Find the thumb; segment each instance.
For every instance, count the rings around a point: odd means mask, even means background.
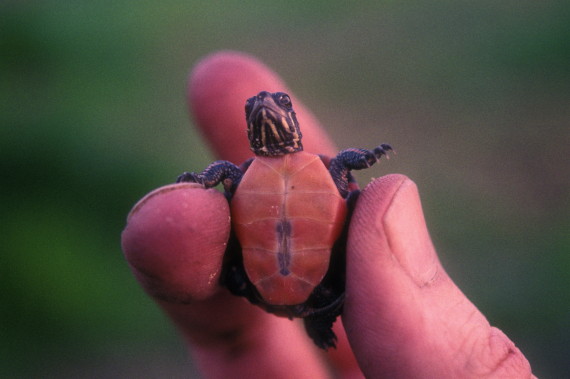
[[[403,175],[391,175],[376,180],[362,192],[353,215],[348,239],[346,300],[343,320],[351,346],[366,377],[487,377],[531,377],[530,366],[522,354],[501,331],[490,326],[486,319],[455,285],[441,266],[427,230],[416,185]]]

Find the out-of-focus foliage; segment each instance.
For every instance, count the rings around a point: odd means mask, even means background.
[[[193,369],[172,326],[137,286],[120,252],[120,233],[130,207],[147,191],[172,181],[184,169],[200,169],[211,159],[187,116],[183,89],[189,68],[203,55],[225,47],[255,54],[276,69],[330,130],[339,146],[371,147],[371,141],[392,143],[399,155],[359,178],[361,182],[388,172],[404,172],[419,184],[433,240],[450,274],[493,324],[504,330],[529,358],[538,377],[561,377],[568,373],[567,352],[570,345],[570,159],[570,5],[565,1],[421,2],[364,1],[351,4],[339,1],[239,2],[202,2],[190,1],[134,2],[117,0],[113,2],[6,1],[0,7],[0,199],[1,239],[0,376],[184,376]]]

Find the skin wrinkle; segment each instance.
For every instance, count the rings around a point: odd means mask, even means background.
[[[465,362],[462,367],[463,372],[471,372],[475,373],[477,364],[473,364],[471,357],[479,355],[476,352],[481,343],[481,336],[486,334],[490,324],[481,323],[481,314],[474,308],[459,328],[456,325],[453,329],[461,330],[465,331],[462,335],[466,338],[461,339],[459,345],[455,346],[451,343],[447,350],[455,351],[454,360]],[[454,342],[454,340],[450,338],[449,342]]]
[[[479,332],[469,333],[480,337],[473,345],[467,357],[464,371],[480,377],[519,377],[521,372],[520,367],[527,367],[526,371],[531,378],[530,370],[530,366],[518,348],[497,328],[488,325],[486,333]]]
[[[488,375],[499,367],[494,365],[495,362],[487,361],[490,338],[490,327],[479,325],[478,326],[474,326],[466,333],[466,337],[463,344],[462,344],[465,355],[465,371],[479,376]],[[484,357],[485,361],[480,360]]]
[[[530,364],[523,355],[522,353],[508,337],[500,330],[491,326],[489,340],[489,355],[492,357],[497,355],[496,350],[501,348],[503,351],[503,358],[497,360],[495,370],[490,372],[491,375],[498,374],[496,375],[513,376],[520,373],[520,367],[526,367],[526,372],[531,373],[531,369]],[[530,373],[529,377],[534,378],[536,377]]]
[[[434,305],[427,304],[426,309],[431,309],[431,317],[427,324],[428,328],[427,335],[440,335],[444,331],[447,337],[435,339],[436,345],[432,349],[451,353],[450,361],[458,362],[458,366],[453,368],[454,376],[464,376],[468,371],[468,363],[479,345],[484,341],[480,337],[486,335],[490,325],[484,317],[470,301],[462,295],[461,291],[456,287],[442,270],[443,276],[449,280],[436,290],[446,292],[434,293],[437,297],[427,297],[430,302],[436,301]],[[453,302],[441,302],[441,298],[457,299]],[[424,287],[419,290],[423,292],[433,287]]]
[[[494,328],[492,328],[487,320],[468,300],[464,298],[466,300],[456,304],[458,315],[465,314],[466,309],[470,308],[471,312],[460,325],[450,325],[448,328],[450,332],[462,336],[459,346],[448,346],[446,350],[456,351],[455,357],[452,357],[453,361],[464,362],[463,366],[457,367],[461,370],[457,374],[465,375],[465,373],[478,376],[493,376],[493,372],[499,369],[503,355],[499,351],[499,355],[489,349],[485,350],[492,337]],[[514,346],[514,344],[503,335],[504,339],[501,343],[505,346]],[[453,307],[447,307],[448,309],[438,313],[442,315],[454,311]],[[439,321],[446,321],[445,316]],[[519,359],[524,359],[520,354]],[[528,372],[530,372],[530,366],[528,366]],[[455,318],[446,318],[452,320]],[[453,288],[458,291],[457,287]]]

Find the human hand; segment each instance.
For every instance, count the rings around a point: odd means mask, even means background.
[[[356,207],[350,227],[347,250],[346,299],[342,320],[346,334],[338,321],[334,329],[339,338],[337,350],[331,350],[326,356],[340,377],[420,377],[532,377],[529,364],[522,354],[501,331],[490,326],[485,318],[454,284],[442,268],[428,234],[415,184],[402,175],[390,175],[374,181],[363,190]],[[322,354],[306,336],[301,323],[277,317],[251,305],[244,299],[233,296],[218,284],[222,261],[230,231],[229,207],[223,195],[215,190],[206,190],[198,184],[183,183],[162,187],[143,198],[132,210],[122,237],[123,251],[139,282],[179,327],[200,369],[206,377],[273,377],[318,378],[330,376],[330,368]],[[204,59],[194,70],[189,82],[189,101],[195,120],[218,157],[239,164],[251,156],[246,139],[243,107],[245,99],[262,90],[291,92],[275,74],[253,58],[238,53],[222,52]],[[292,95],[301,128],[306,151],[334,156],[337,150],[311,113]]]

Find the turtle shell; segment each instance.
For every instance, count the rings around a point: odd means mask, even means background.
[[[347,213],[346,201],[342,198],[329,173],[319,156],[301,151],[296,153],[273,157],[256,157],[245,173],[232,199],[231,206],[232,224],[242,248],[244,268],[248,277],[266,303],[273,305],[294,305],[304,303],[324,277],[329,267],[332,246],[341,233]]]

